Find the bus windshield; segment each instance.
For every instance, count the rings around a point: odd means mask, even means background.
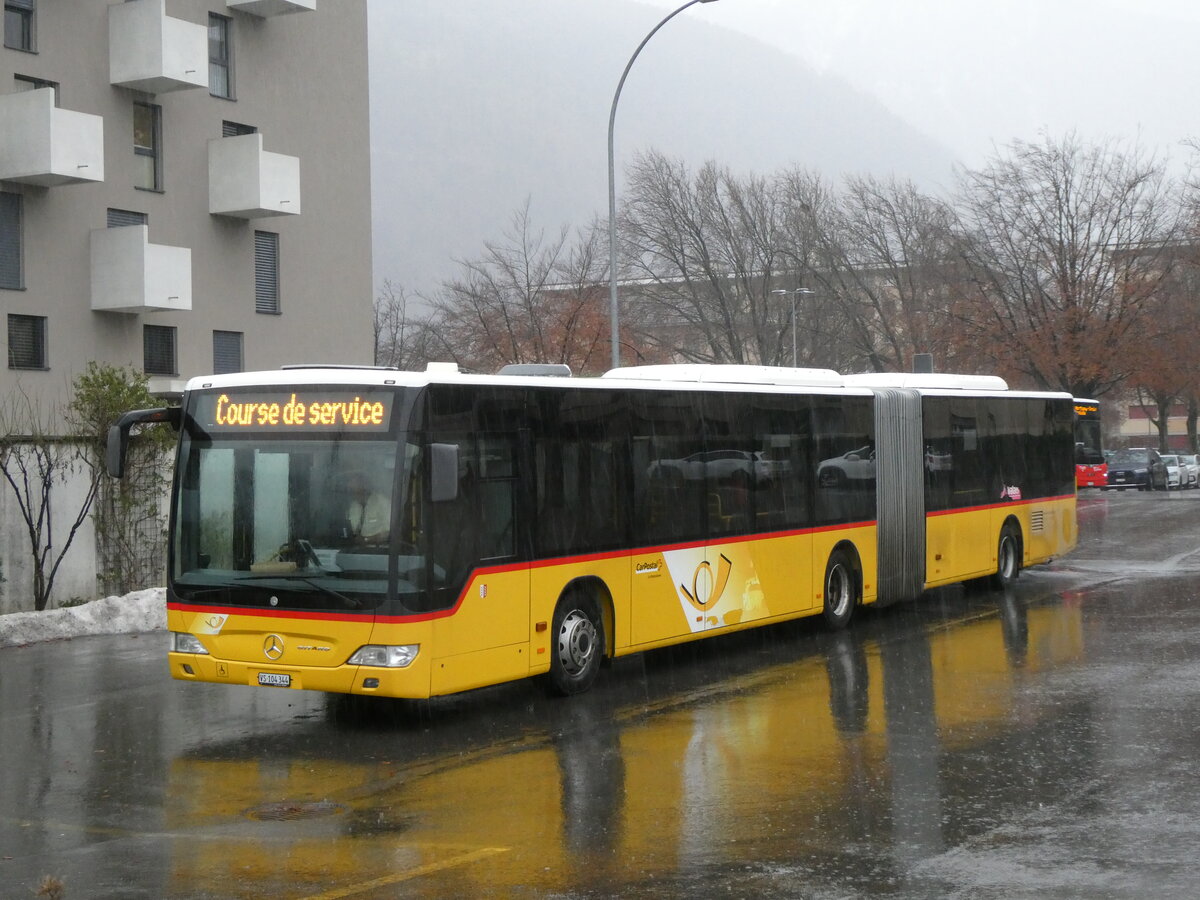
[[[420,453],[416,445],[384,434],[378,439],[298,438],[274,436],[269,440],[247,440],[242,436],[185,436],[181,448],[172,567],[173,588],[180,599],[229,604],[329,611],[377,608],[385,601],[394,577],[400,601],[419,592],[429,577],[417,519],[418,505],[407,500],[417,494]]]

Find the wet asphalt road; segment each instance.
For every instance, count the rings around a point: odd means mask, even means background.
[[[65,898],[705,897],[1194,897],[1200,895],[1200,702],[1200,490],[1183,495],[1085,494],[1080,503],[1081,545],[1068,559],[1024,573],[1013,592],[942,590],[911,604],[862,615],[848,634],[832,635],[812,620],[617,661],[588,696],[555,701],[534,681],[418,704],[378,703],[365,708],[306,693],[177,683],[167,678],[162,636],[88,638],[0,650],[0,898],[29,898],[48,875],[62,882]]]

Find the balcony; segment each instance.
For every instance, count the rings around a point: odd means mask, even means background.
[[[244,12],[256,16],[264,18],[297,12],[314,11],[316,7],[316,0],[227,0],[226,5],[228,9]]]
[[[152,396],[163,399],[172,400],[180,400],[187,382],[187,378],[176,378],[169,376],[149,376],[147,380],[147,389]]]
[[[189,311],[192,306],[191,268],[191,249],[148,243],[148,225],[131,226],[92,230],[90,234],[91,310],[134,314],[162,311]]]
[[[0,181],[9,181],[48,187],[104,180],[103,119],[99,116],[55,108],[55,91],[51,88],[40,89],[0,95]]]
[[[208,141],[209,209],[211,214],[249,219],[301,213],[299,162],[297,157],[264,151],[262,133],[245,134]]]
[[[132,0],[109,6],[109,45],[110,83],[116,86],[158,94],[167,92],[208,86],[208,54],[206,26],[166,16],[164,0]]]

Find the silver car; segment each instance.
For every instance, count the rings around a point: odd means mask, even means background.
[[[1167,474],[1167,489],[1181,489],[1187,486],[1187,477],[1186,470],[1181,463],[1179,455],[1169,454],[1161,454],[1162,460],[1166,466]]]
[[[1180,466],[1182,471],[1187,476],[1182,487],[1189,488],[1195,488],[1200,485],[1200,456],[1192,454],[1179,454]]]

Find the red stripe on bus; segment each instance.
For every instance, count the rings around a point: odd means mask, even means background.
[[[1038,503],[1075,499],[1075,494],[1050,497],[1041,497],[1028,500],[1013,501],[1009,500],[975,506],[963,507],[927,512],[925,517],[929,518],[967,512],[971,512],[1023,506],[1031,506]]]
[[[704,547],[711,543],[726,544],[846,530],[877,525],[874,520],[779,532],[757,533],[721,539],[713,542],[703,540],[667,545],[574,556],[558,557],[535,561],[528,564],[530,570],[560,566],[577,565],[581,563],[632,557],[652,553],[660,553]],[[375,621],[389,624],[430,620],[447,617],[454,614],[461,607],[472,585],[482,578],[494,574],[519,570],[527,564],[511,564],[506,566],[478,568],[472,571],[454,605],[450,608],[433,613],[396,616],[377,616]]]
[[[370,611],[355,613],[314,612],[299,615],[287,610],[265,609],[241,607],[201,605],[195,605],[180,601],[169,601],[166,609],[181,612],[210,613],[220,613],[243,616],[254,616],[270,618],[282,618],[327,621],[357,621],[371,616]]]
[[[310,613],[298,614],[285,610],[203,605],[194,605],[178,601],[167,602],[167,609],[182,612],[227,614],[271,618],[286,618],[294,620],[337,621],[356,622],[369,617],[376,623],[391,624],[430,621],[451,616],[460,608],[473,584],[483,577],[527,569],[531,570],[605,560],[625,558],[652,553],[661,553],[707,546],[711,541],[702,540],[675,544],[581,555],[550,558],[529,563],[514,563],[473,569],[454,605],[446,609],[431,612],[392,616],[388,615],[374,615],[369,611],[361,613]],[[875,526],[875,519],[859,522],[775,532],[757,533],[726,538],[711,543],[741,543],[753,540],[776,539],[811,534],[826,533]]]

